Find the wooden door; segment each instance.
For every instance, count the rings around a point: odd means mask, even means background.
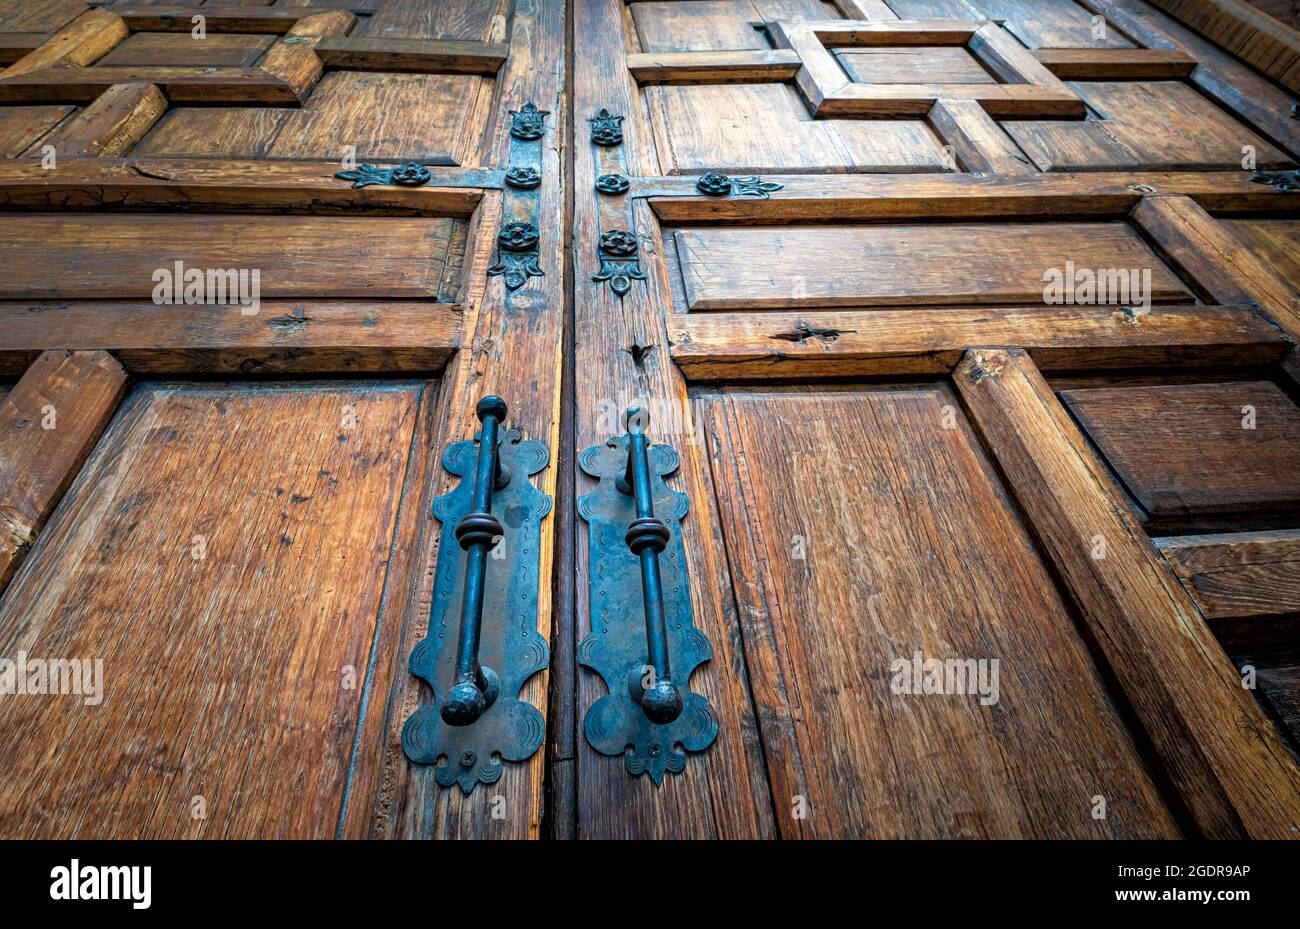
[[[1297,197],[1249,171],[1293,171],[1300,146],[1289,74],[1280,62],[1264,77],[1144,2],[943,0],[589,2],[576,3],[575,142],[575,425],[578,449],[603,441],[614,411],[636,403],[651,413],[650,434],[681,453],[675,484],[692,502],[682,527],[697,625],[712,642],[712,657],[689,682],[717,710],[719,738],[656,789],[576,737],[575,832],[585,837],[1047,837],[1292,836],[1300,829],[1294,719],[1294,571],[1296,434],[1294,220]],[[601,237],[616,228],[635,236],[640,274],[621,298],[600,273]],[[997,698],[952,678],[926,693],[930,661],[998,664]],[[578,534],[578,637],[588,634],[587,539]],[[633,179],[625,196],[583,196],[584,186],[613,169]],[[581,131],[602,109],[621,118],[621,147]],[[606,691],[600,677],[578,670],[578,714]],[[1121,289],[1117,269],[1132,269],[1140,290]]]
[[[7,837],[1296,837],[1299,833],[1300,391],[1293,345],[1300,332],[1300,125],[1294,118],[1298,37],[1231,4],[1085,0],[254,0],[169,3],[0,0],[0,658],[103,660],[94,694],[0,693],[0,835]],[[403,725],[436,697],[408,668],[448,576],[435,500],[459,485],[443,450],[477,435],[476,404],[494,393],[509,403],[508,425],[550,449],[530,483],[554,499],[524,584],[551,666],[522,680],[518,696],[546,720],[544,747],[464,790],[403,751]],[[587,740],[588,713],[612,688],[589,666],[592,604],[641,592],[605,589],[609,552],[592,552],[581,498],[597,489],[590,467],[633,405],[646,412],[674,519],[671,641],[709,656],[682,685],[717,738],[657,746],[656,762]]]
[[[28,693],[0,697],[4,741],[0,833],[7,837],[350,837],[539,834],[542,752],[472,797],[438,787],[431,767],[409,765],[399,742],[402,724],[431,695],[405,664],[427,628],[439,529],[431,505],[457,481],[443,466],[443,447],[476,434],[475,403],[486,393],[507,397],[510,426],[553,447],[558,427],[562,275],[563,9],[485,0],[432,5],[421,0],[92,4],[24,1],[0,3],[0,171],[6,215],[0,225],[0,365],[11,384],[0,413],[0,510],[4,515],[0,655],[102,660],[101,694],[93,699]],[[541,230],[527,286],[511,290],[493,267],[501,225],[527,219]],[[508,166],[535,167],[541,192],[519,207],[502,181]],[[225,299],[189,289],[188,271],[234,270]],[[542,133],[512,150],[514,115],[533,103]],[[544,673],[528,682],[524,697],[546,710]],[[539,632],[549,634],[549,585],[540,588]],[[391,171],[406,161],[425,166],[395,183]],[[553,555],[548,531],[539,562],[548,578]],[[552,468],[533,480],[551,493]]]

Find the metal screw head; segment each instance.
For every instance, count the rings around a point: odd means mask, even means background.
[[[539,238],[537,228],[530,223],[522,222],[511,222],[502,227],[498,236],[498,241],[501,247],[509,251],[528,251],[537,245]]]
[[[724,196],[731,193],[733,184],[731,178],[724,174],[710,172],[703,175],[697,181],[697,189],[702,193],[708,196]]]
[[[461,766],[467,769],[473,767],[476,762],[476,756],[474,752],[470,751],[465,751],[462,755],[460,760]]]
[[[619,195],[627,192],[630,187],[629,179],[619,174],[606,174],[597,178],[595,185],[597,192],[608,195]]]
[[[513,167],[508,170],[504,179],[507,186],[517,189],[534,189],[540,186],[542,179],[540,172],[534,167],[528,166],[526,167]]]

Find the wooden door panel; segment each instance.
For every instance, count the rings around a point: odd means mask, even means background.
[[[11,587],[0,610],[0,638],[6,654],[103,658],[103,704],[86,705],[76,697],[10,697],[0,707],[9,733],[5,786],[0,796],[0,832],[8,836],[321,837],[333,835],[338,822],[400,501],[424,477],[408,467],[419,409],[436,398],[435,387],[407,382],[283,386],[144,384],[137,387],[114,419]],[[46,745],[47,751],[17,751],[28,745]]]
[[[1300,219],[1265,218],[1231,218],[1219,220],[1255,255],[1268,266],[1275,270],[1280,277],[1289,282],[1300,292]]]
[[[1004,121],[1003,126],[1042,171],[1109,170],[1241,170],[1249,147],[1253,148],[1259,168],[1282,167],[1292,159],[1186,84],[1174,81],[1153,82],[1070,82],[1066,85],[1086,101],[1094,115],[1089,120],[1048,122]]]
[[[818,0],[652,0],[628,4],[642,51],[653,52],[765,49],[771,46],[756,24],[780,20],[834,19],[840,16],[832,4]]]
[[[917,120],[885,120],[868,123],[854,120],[814,121],[791,85],[770,83],[685,86],[655,86],[645,88],[647,103],[654,116],[663,174],[702,173],[711,170],[733,173],[809,173],[859,171],[898,172],[929,172],[949,170],[938,139],[924,122]]]
[[[773,654],[750,678],[768,738],[765,747],[782,834],[824,837],[1145,837],[1173,835],[1176,831],[1077,633],[1072,618],[946,387],[897,390],[832,390],[815,393],[728,391],[696,400],[714,457],[726,541],[745,637],[767,643]],[[910,665],[918,652],[924,659],[999,660],[1001,692],[962,696],[900,695],[897,661]],[[1090,815],[1097,794],[1114,800],[1104,820]]]
[[[64,105],[0,106],[0,157],[15,158],[39,146],[44,137],[77,111],[76,107]]]
[[[954,225],[799,226],[786,228],[700,227],[676,230],[672,239],[681,269],[686,311],[737,311],[810,307],[886,306],[962,304],[1044,304],[1045,274],[1054,267],[1064,275],[1069,260],[1079,269],[1151,269],[1151,297],[1154,302],[1190,301],[1193,296],[1128,225],[1121,223],[1063,224],[1006,224]],[[1128,302],[1117,297],[1102,302]]]
[[[157,287],[156,271],[172,273],[176,260],[191,268],[258,269],[264,297],[389,297],[426,298],[457,289],[460,256],[452,251],[463,246],[455,220],[438,218],[387,218],[222,216],[156,215],[143,222],[138,217],[64,213],[27,215],[7,220],[0,234],[4,257],[0,258],[0,298],[149,298]]]
[[[1007,27],[1027,48],[1131,48],[1131,43],[1112,29],[1100,38],[1094,33],[1093,14],[1076,0],[887,0],[890,9],[902,19],[933,19],[951,18],[992,19],[1005,21]]]
[[[1098,388],[1062,391],[1061,398],[1145,512],[1155,517],[1188,516],[1218,513],[1278,513],[1300,509],[1300,408],[1275,385],[1268,382]]]

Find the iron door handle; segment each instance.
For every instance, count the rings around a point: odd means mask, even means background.
[[[672,681],[659,555],[666,548],[671,533],[664,521],[655,517],[650,484],[647,438],[644,429],[648,417],[640,407],[631,407],[627,412],[627,427],[629,439],[628,457],[625,473],[617,483],[619,491],[634,498],[636,518],[629,525],[625,538],[628,547],[640,562],[647,644],[648,668],[629,681],[629,691],[651,722],[661,725],[671,723],[680,715],[683,703],[679,689]],[[650,685],[645,687],[646,674],[654,675]]]
[[[507,404],[500,397],[486,396],[477,403],[476,413],[481,423],[481,434],[474,480],[472,511],[462,518],[454,532],[460,545],[467,553],[466,572],[458,645],[455,683],[445,694],[440,707],[441,718],[450,726],[463,726],[473,724],[498,697],[500,686],[499,676],[491,669],[480,664],[478,658],[488,551],[504,536],[501,523],[491,512],[493,492],[509,484],[510,475],[501,465],[498,453],[498,428],[508,414]]]

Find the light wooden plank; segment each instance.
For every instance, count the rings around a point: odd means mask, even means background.
[[[966,171],[979,174],[1038,175],[1038,171],[1012,140],[976,101],[941,98],[928,113],[928,120],[942,139],[953,148],[954,154]]]
[[[113,85],[73,119],[65,123],[45,140],[62,157],[111,157],[125,154],[148,132],[167,110],[167,100],[155,85],[142,83]]]
[[[173,272],[176,262],[197,269],[245,269],[251,294],[253,270],[258,271],[261,298],[435,298],[443,287],[443,275],[452,257],[454,219],[388,217],[381,220],[346,217],[201,216],[170,214],[151,215],[146,222],[136,215],[62,214],[27,214],[10,217],[0,227],[0,298],[19,300],[133,298],[153,299],[158,271]]]
[[[361,71],[471,74],[496,75],[507,57],[508,47],[500,44],[461,41],[389,38],[381,39],[346,37],[332,37],[322,40],[316,47],[316,53],[327,67]]]
[[[102,8],[91,8],[39,46],[0,73],[0,82],[11,80],[19,76],[30,75],[52,68],[71,69],[89,65],[124,39],[128,33],[127,27],[121,16]]]
[[[1174,365],[1264,365],[1280,361],[1290,350],[1291,342],[1250,307],[1156,306],[1144,315],[1106,307],[966,307],[844,312],[733,314],[696,314],[669,317],[668,331],[673,360],[691,381],[937,374],[950,373],[968,347],[986,345],[1025,347],[1043,370],[1113,370]]]
[[[1095,223],[846,226],[769,228],[702,227],[675,230],[673,236],[680,262],[687,307],[692,311],[781,309],[815,307],[1045,303],[1045,273],[1052,269],[1064,274],[1067,260],[1084,269],[1150,269],[1150,301],[1185,301],[1190,293],[1127,224]],[[1107,303],[1129,302],[1108,294]],[[1131,300],[1139,302],[1142,295],[1131,293]]]
[[[126,374],[112,356],[103,351],[55,351],[42,352],[25,372],[16,387],[0,400],[0,593],[7,586],[115,410],[127,383]]]
[[[795,51],[788,49],[755,50],[637,53],[628,55],[628,70],[641,85],[680,83],[718,83],[785,82],[794,78],[800,68],[800,59]]]
[[[1000,465],[1043,550],[1052,559],[1170,778],[1200,829],[1208,837],[1294,838],[1300,821],[1300,768],[1216,641],[1185,591],[1119,498],[1118,491],[1029,358],[1022,351],[973,350],[958,368],[955,380],[973,422]]]
[[[1197,66],[1197,61],[1192,55],[1177,49],[1140,49],[1107,48],[1103,49],[1041,49],[1034,52],[1034,57],[1057,77],[1066,80],[1147,80],[1179,79],[1189,77]]]
[[[396,371],[438,373],[459,346],[464,310],[456,304],[404,301],[373,303],[317,300],[309,302],[266,301],[255,315],[245,315],[237,308],[100,301],[75,301],[41,304],[18,301],[0,304],[0,373],[20,372],[30,358],[41,351],[97,348],[112,351],[128,372],[153,375],[319,373]]]

